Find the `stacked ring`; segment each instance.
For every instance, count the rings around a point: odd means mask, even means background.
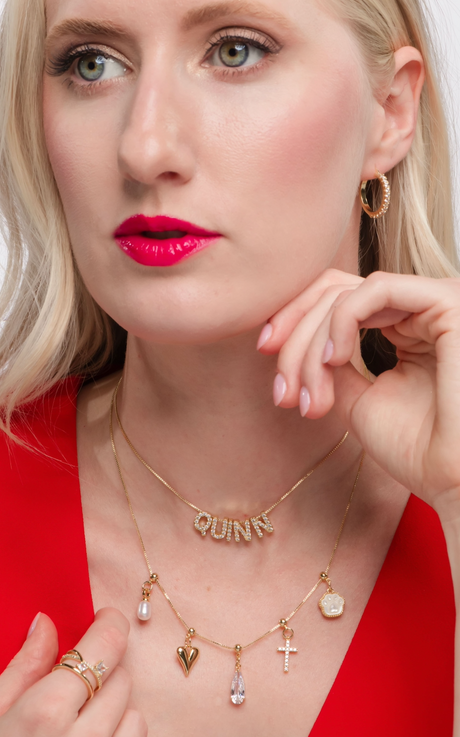
[[[54,666],[52,670],[65,669],[75,673],[80,679],[84,681],[88,691],[88,701],[92,699],[94,695],[102,686],[102,674],[108,669],[102,660],[93,666],[83,659],[80,653],[76,650],[70,650],[62,656],[59,663]],[[96,679],[96,686],[94,687],[89,679],[84,673],[90,671]],[[74,660],[78,661],[78,665],[73,665],[64,661],[68,660]]]

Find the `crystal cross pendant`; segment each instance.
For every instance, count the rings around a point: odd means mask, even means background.
[[[280,620],[280,625],[284,628],[283,635],[285,642],[285,647],[279,647],[277,652],[282,652],[285,654],[284,663],[284,672],[287,673],[289,672],[290,653],[297,653],[297,648],[291,648],[290,645],[291,640],[294,635],[294,632],[291,628],[287,627],[287,623],[286,620]]]

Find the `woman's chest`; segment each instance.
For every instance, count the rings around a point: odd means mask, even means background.
[[[112,555],[102,555],[100,535],[93,547],[91,533],[87,538],[90,578],[94,607],[115,606],[130,620],[131,628],[128,651],[122,664],[133,677],[132,705],[143,713],[153,734],[169,737],[187,730],[190,734],[208,737],[216,731],[223,737],[229,737],[237,732],[250,735],[306,737],[313,727],[346,656],[378,573],[377,564],[371,576],[359,577],[349,572],[346,581],[338,565],[337,576],[345,584],[342,593],[346,599],[345,613],[340,619],[325,619],[317,603],[327,589],[322,583],[289,622],[293,631],[289,640],[283,637],[281,628],[264,637],[282,618],[289,616],[317,581],[315,575],[290,589],[291,576],[277,581],[261,576],[251,589],[246,581],[240,585],[231,575],[222,575],[220,582],[210,571],[198,579],[176,566],[173,574],[167,572],[160,578],[176,611],[155,586],[151,596],[152,615],[150,621],[142,622],[137,618],[137,608],[142,595],[143,569],[136,554],[126,554],[126,546],[112,547]],[[227,649],[195,637],[192,644],[199,654],[186,677],[177,652],[179,648],[185,649],[186,629],[177,612],[188,626]],[[236,665],[235,644],[243,645],[240,672],[244,681],[245,699],[241,705],[232,704],[231,694]],[[255,644],[245,647],[259,638]]]

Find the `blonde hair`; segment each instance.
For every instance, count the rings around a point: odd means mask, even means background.
[[[0,314],[3,324],[0,334],[0,406],[3,410],[0,426],[11,435],[10,419],[15,408],[43,393],[57,381],[72,373],[95,374],[110,362],[113,352],[123,341],[123,333],[94,301],[85,288],[74,262],[63,210],[45,146],[41,105],[46,21],[44,3],[37,0],[6,0],[0,31],[0,208],[3,215],[2,227],[8,250],[7,268],[0,296]],[[393,51],[404,45],[414,45],[422,54],[426,67],[426,78],[415,139],[410,154],[389,173],[393,196],[390,210],[383,220],[373,222],[363,218],[361,237],[361,267],[364,275],[375,269],[436,277],[457,276],[457,257],[454,243],[447,130],[433,64],[433,55],[419,0],[328,0],[355,32],[374,88],[393,72]]]

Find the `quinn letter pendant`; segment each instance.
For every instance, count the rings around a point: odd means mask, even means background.
[[[267,515],[263,512],[258,516],[243,521],[226,519],[221,520],[206,512],[199,512],[194,519],[194,527],[204,538],[209,530],[211,537],[217,540],[225,540],[229,542],[234,538],[235,542],[239,543],[242,537],[247,542],[251,542],[253,529],[259,539],[264,536],[263,530],[268,533],[272,533],[274,528]]]

